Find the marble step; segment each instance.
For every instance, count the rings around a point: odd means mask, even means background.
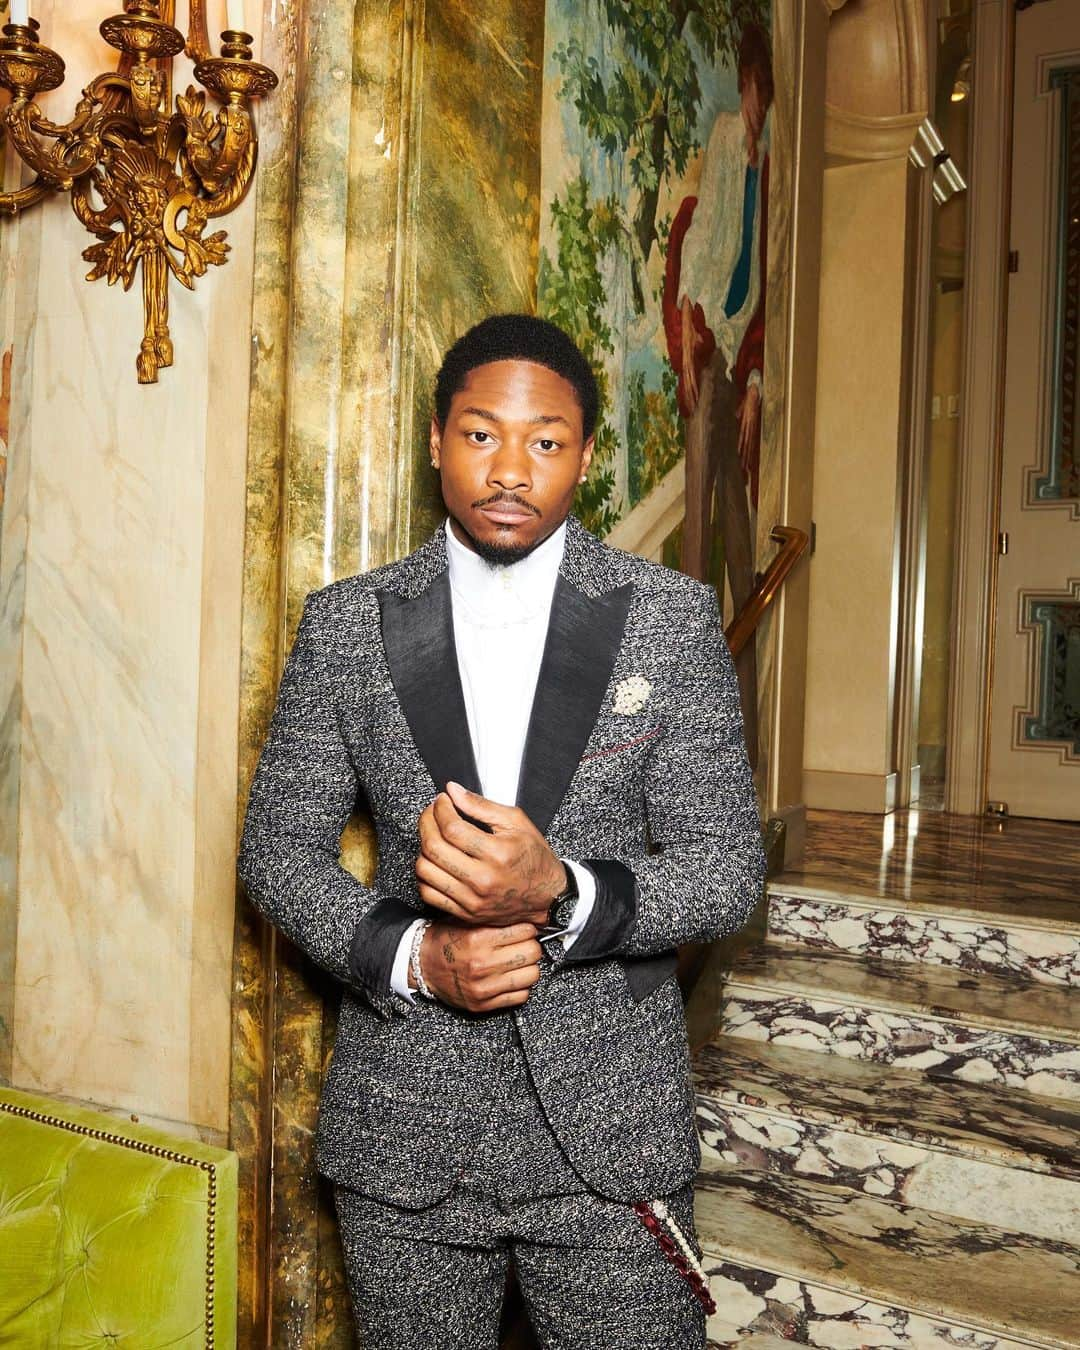
[[[865,1346],[883,1350],[940,1350],[962,1346],[977,1350],[1015,1350],[1019,1346],[1071,1350],[1080,1347],[1080,1250],[1066,1244],[927,1213],[921,1209],[812,1180],[741,1168],[724,1168],[700,1174],[696,1194],[697,1228],[717,1312],[709,1320],[708,1337],[721,1345],[758,1333],[825,1350],[851,1350]]]
[[[767,1334],[752,1334],[747,1337],[741,1337],[735,1340],[718,1341],[711,1338],[707,1341],[706,1350],[790,1350],[791,1342]]]
[[[1069,906],[1060,901],[1029,904],[1023,896],[1010,901],[1000,897],[977,906],[965,903],[963,896],[943,890],[941,897],[912,899],[801,883],[782,874],[768,885],[768,935],[771,940],[898,961],[924,962],[958,967],[966,971],[1013,972],[1046,984],[1080,987],[1080,904]]]
[[[1010,974],[969,973],[951,967],[894,962],[769,942],[741,951],[729,971],[723,989],[720,1028],[723,1034],[880,1062],[972,1082],[999,1083],[1048,1096],[1080,1100],[1080,1002],[1070,990],[1053,988]]]
[[[818,1179],[944,1214],[1053,1239],[1080,1242],[1080,1107],[1021,1091],[945,1078],[935,1079],[891,1066],[722,1036],[695,1056],[694,1077],[704,1164],[725,1163]]]

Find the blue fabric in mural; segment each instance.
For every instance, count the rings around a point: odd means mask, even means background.
[[[740,253],[730,284],[725,304],[725,313],[729,318],[739,312],[745,303],[749,289],[751,273],[756,194],[759,169],[748,164],[745,173],[742,219],[742,236]]]

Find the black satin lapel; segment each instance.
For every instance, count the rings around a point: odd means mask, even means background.
[[[419,596],[409,599],[388,591],[377,591],[380,605],[382,638],[394,687],[418,749],[439,791],[443,790],[450,779],[477,793],[481,790],[469,730],[456,653],[448,575],[444,571]]]
[[[517,802],[541,832],[546,832],[565,795],[598,716],[623,635],[633,591],[632,582],[598,597],[585,596],[560,575],[556,582],[547,637],[524,750]]]

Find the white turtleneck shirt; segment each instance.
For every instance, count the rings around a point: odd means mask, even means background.
[[[547,632],[552,600],[565,543],[565,522],[523,559],[508,566],[490,564],[459,541],[448,518],[445,529],[455,644],[469,731],[482,790],[489,799],[505,805],[515,805],[525,743]],[[584,927],[595,902],[595,877],[587,867],[563,858],[576,880],[580,896],[561,942],[567,949]],[[422,920],[417,920],[403,935],[395,957],[391,982],[394,993],[413,1001],[407,976],[413,935]]]

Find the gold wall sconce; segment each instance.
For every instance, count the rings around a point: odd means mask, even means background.
[[[14,215],[56,192],[69,192],[75,215],[98,241],[82,253],[93,266],[87,277],[131,287],[141,269],[145,327],[136,367],[140,384],[157,383],[159,369],[172,365],[173,348],[169,330],[169,276],[190,290],[211,265],[223,265],[229,250],[224,230],[205,234],[208,221],[228,214],[244,199],[254,174],[259,146],[250,111],[251,99],[271,92],[278,83],[275,72],[252,60],[252,36],[243,31],[243,0],[229,0],[220,58],[210,55],[205,0],[191,0],[188,38],[173,26],[176,0],[124,0],[124,12],[105,19],[99,29],[105,41],[121,53],[116,70],[100,74],[85,87],[70,123],[56,124],[44,117],[35,99],[62,84],[66,67],[60,56],[38,40],[39,25],[27,13],[27,0],[12,0],[11,18],[0,40],[0,85],[11,91],[11,100],[0,114],[0,127],[35,177],[26,187],[0,195],[0,215]],[[172,104],[172,61],[183,50],[195,63],[194,74],[202,89],[191,87]],[[206,108],[206,90],[222,104],[217,110]]]

